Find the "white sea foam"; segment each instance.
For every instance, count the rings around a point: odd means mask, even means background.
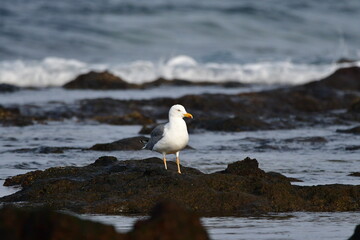
[[[100,71],[108,70],[119,76],[125,80],[134,83],[142,83],[152,81],[159,77],[163,77],[167,79],[183,79],[193,81],[209,81],[214,82],[235,81],[244,83],[263,84],[289,84],[294,85],[304,83],[322,78],[330,74],[337,69],[348,65],[332,64],[313,65],[309,64],[298,64],[290,61],[266,62],[261,62],[240,64],[199,63],[188,56],[177,56],[165,61],[160,61],[155,63],[150,61],[137,61],[126,64],[91,64],[72,59],[66,59],[50,57],[44,59],[40,61],[25,61],[21,60],[0,62],[0,83],[5,83],[23,86],[43,87],[48,86],[60,86],[73,79],[78,75],[87,72],[91,70]],[[360,61],[352,64],[360,67]]]

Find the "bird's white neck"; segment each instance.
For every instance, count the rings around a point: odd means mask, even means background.
[[[169,117],[169,125],[172,126],[185,126],[183,127],[187,128],[186,126],[186,122],[182,119],[184,118],[174,117]]]

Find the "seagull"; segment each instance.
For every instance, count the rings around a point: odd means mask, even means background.
[[[183,119],[184,117],[193,118],[192,114],[188,113],[182,105],[176,104],[171,107],[169,111],[169,121],[165,124],[161,124],[152,130],[149,141],[145,145],[142,149],[146,149],[158,152],[162,154],[164,163],[165,169],[167,169],[166,156],[168,154],[176,154],[176,161],[179,175],[181,174],[180,165],[179,152],[187,146],[189,139],[186,122]]]

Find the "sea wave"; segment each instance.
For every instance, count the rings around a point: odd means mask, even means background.
[[[156,62],[146,61],[135,61],[130,63],[116,64],[92,64],[73,59],[69,59],[50,57],[37,61],[33,60],[29,61],[20,60],[12,61],[4,61],[0,62],[0,83],[6,83],[26,87],[37,87],[60,86],[73,79],[78,75],[92,70],[97,71],[103,71],[107,70],[122,78],[126,81],[133,83],[140,83],[149,82],[161,77],[171,80],[174,79],[181,79],[193,81],[203,81],[218,82],[233,81],[250,84],[286,84],[293,85],[302,84],[322,78],[330,74],[337,69],[349,65],[332,63],[328,64],[306,64],[294,63],[290,61],[265,61],[241,64],[229,63],[225,64],[219,63],[199,63],[189,56],[181,55],[172,58]],[[351,63],[351,65],[360,66],[360,62]]]

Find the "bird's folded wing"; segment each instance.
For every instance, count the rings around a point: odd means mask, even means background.
[[[150,139],[149,140],[145,146],[144,148],[147,149],[152,150],[154,146],[157,142],[161,140],[164,134],[164,132],[165,124],[161,124],[159,125],[153,129],[150,135]]]

